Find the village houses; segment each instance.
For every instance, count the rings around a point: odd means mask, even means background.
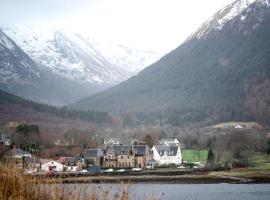
[[[11,138],[8,136],[4,134],[0,133],[0,144],[4,145],[5,146],[11,146]]]
[[[47,160],[41,164],[41,170],[46,172],[67,171],[77,171],[83,168],[82,166],[86,167],[96,166],[108,168],[147,168],[148,166],[161,165],[166,165],[173,164],[178,165],[182,163],[182,158],[180,146],[179,141],[175,139],[160,140],[159,145],[154,145],[152,149],[149,148],[148,145],[132,145],[120,144],[120,140],[116,139],[112,139],[105,142],[104,141],[105,145],[104,149],[84,149],[83,157],[80,162],[74,158],[60,158],[57,160]]]
[[[46,172],[75,172],[81,170],[82,168],[81,158],[78,156],[74,157],[61,157],[56,160],[50,159],[41,159],[40,163],[40,167],[41,171]]]
[[[159,141],[159,144],[153,146],[152,149],[147,146],[149,145],[132,145],[120,144],[119,140],[113,139],[105,143],[105,147],[97,149],[85,149],[83,154],[81,156],[69,157],[62,157],[55,159],[37,159],[31,155],[31,153],[18,149],[14,148],[8,152],[8,156],[12,159],[21,160],[21,162],[16,162],[22,164],[22,167],[26,169],[26,167],[30,169],[34,172],[40,171],[45,172],[76,172],[82,170],[83,168],[88,169],[88,167],[94,166],[108,168],[138,168],[143,169],[148,168],[152,168],[157,165],[168,165],[172,164],[179,165],[182,163],[182,157],[181,153],[180,144],[177,139],[164,139]]]

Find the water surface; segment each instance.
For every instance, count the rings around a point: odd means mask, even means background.
[[[125,185],[117,184],[80,184],[80,190],[90,194],[93,190],[94,191],[101,195],[105,191],[109,192],[110,199],[114,199],[114,195],[120,190],[126,188],[129,192],[130,197],[134,200],[149,199],[153,196],[158,197],[158,199],[167,200],[270,200],[270,184],[227,184],[223,183],[219,184],[149,184],[140,183],[136,184]],[[74,188],[75,184],[68,184],[64,186],[67,190]]]

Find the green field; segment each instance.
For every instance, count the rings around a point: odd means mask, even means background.
[[[255,166],[250,168],[252,169],[265,170],[270,170],[270,156],[266,154],[257,153],[253,154],[250,158],[250,164],[253,165]]]
[[[270,155],[259,153],[255,153],[251,156],[250,156],[249,161],[250,165],[252,165],[253,166],[248,168],[252,169],[257,170],[270,170]],[[208,151],[206,150],[182,150],[182,157],[184,161],[191,162],[197,162],[206,163],[207,161],[207,157]]]
[[[184,161],[191,162],[197,162],[206,163],[207,161],[207,157],[208,151],[206,150],[182,150],[182,157]]]

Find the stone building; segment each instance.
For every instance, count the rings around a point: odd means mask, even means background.
[[[103,166],[106,167],[113,167],[130,168],[137,167],[144,168],[146,167],[149,154],[149,149],[147,145],[108,145],[110,146],[106,146],[104,159]]]

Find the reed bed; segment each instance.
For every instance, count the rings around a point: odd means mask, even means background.
[[[129,190],[129,185],[121,185],[116,191],[108,189],[102,187],[102,185],[97,187],[85,187],[84,185],[80,184],[64,185],[66,184],[47,184],[43,181],[33,176],[29,175],[25,175],[21,170],[16,168],[14,164],[10,163],[6,164],[0,164],[0,200],[112,200],[129,200],[133,199],[131,194]],[[141,198],[139,199],[154,200],[158,200],[158,196],[154,194],[149,196],[146,198]]]

